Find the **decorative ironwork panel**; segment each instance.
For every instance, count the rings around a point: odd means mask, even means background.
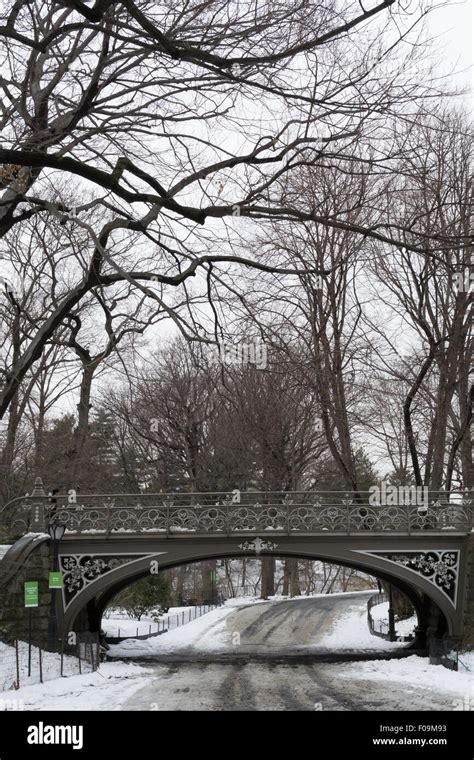
[[[240,544],[239,543],[239,548],[245,551],[253,551],[257,555],[264,551],[271,551],[277,548],[278,545],[272,542],[266,540],[262,540],[260,537],[256,537],[256,538],[250,541],[246,541]]]
[[[314,504],[305,506],[293,506],[289,508],[289,519],[288,517],[289,528],[291,532],[309,532],[313,533],[326,532],[348,532],[348,518],[347,509],[343,506],[335,506],[323,507],[318,501]]]
[[[77,533],[106,533],[108,526],[108,509],[105,507],[86,508],[80,504],[78,505],[72,505],[68,508],[61,508],[56,512],[58,519],[65,522],[69,531]]]
[[[30,512],[29,508],[25,506],[25,507],[18,509],[15,513],[13,518],[10,522],[11,529],[12,535],[16,536],[23,535],[27,533],[29,529],[30,519]]]
[[[438,549],[424,552],[420,551],[389,552],[365,551],[361,553],[382,558],[394,563],[403,565],[413,572],[424,577],[437,588],[445,594],[452,604],[456,607],[460,554],[459,550]]]
[[[59,560],[60,568],[63,573],[63,595],[65,609],[81,591],[100,577],[123,565],[129,564],[148,555],[139,554],[127,555],[80,555],[71,554],[67,555],[60,555]]]
[[[229,523],[231,531],[285,531],[287,522],[287,509],[282,505],[261,505],[258,503],[251,507],[245,506],[231,509]]]

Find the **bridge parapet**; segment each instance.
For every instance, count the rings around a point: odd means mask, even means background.
[[[44,530],[53,515],[66,523],[68,535],[99,534],[103,536],[126,534],[162,534],[168,537],[193,534],[244,535],[264,532],[268,534],[333,534],[347,535],[390,532],[401,536],[419,533],[470,533],[473,527],[472,493],[450,492],[430,492],[420,504],[407,493],[406,503],[396,504],[374,503],[373,494],[368,492],[353,493],[329,491],[200,493],[120,494],[67,495],[41,496],[37,488],[33,494],[6,505],[2,511],[2,520],[15,535],[22,535],[32,529],[39,530],[38,515],[42,516]]]

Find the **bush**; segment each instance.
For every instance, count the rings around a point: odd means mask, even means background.
[[[171,582],[169,576],[162,574],[158,575],[151,575],[146,578],[134,583],[116,596],[111,603],[111,606],[118,607],[122,607],[132,617],[140,621],[141,617],[153,610],[155,616],[158,616],[172,605],[172,598]]]

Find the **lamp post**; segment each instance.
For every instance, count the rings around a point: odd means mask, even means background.
[[[63,537],[66,527],[65,523],[54,517],[48,524],[48,531],[52,545],[52,572],[57,572],[59,569],[59,544]],[[57,588],[50,588],[51,596],[48,632],[48,641],[50,649],[53,649],[58,633],[57,627],[56,592]]]

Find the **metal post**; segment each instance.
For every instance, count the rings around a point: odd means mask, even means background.
[[[39,657],[39,672],[40,682],[42,685],[43,681],[42,660],[42,650],[40,645],[38,649]]]
[[[106,538],[108,538],[110,534],[111,526],[111,502],[109,498],[106,503]]]
[[[15,639],[15,644],[16,666],[16,670],[17,680],[16,682],[18,690],[20,687],[20,675],[19,660],[19,656],[18,639]]]
[[[48,645],[51,651],[53,651],[57,637],[58,630],[57,629],[56,595],[57,588],[49,589],[51,594],[50,606],[48,638]],[[52,539],[53,556],[52,571],[54,572],[59,570],[59,542]]]
[[[31,675],[31,648],[32,626],[32,610],[33,609],[29,608],[28,613],[28,668],[28,677],[32,676]]]
[[[395,616],[393,606],[393,592],[392,583],[389,586],[389,608],[388,612],[389,624],[389,639],[392,643],[396,640],[395,629]]]

